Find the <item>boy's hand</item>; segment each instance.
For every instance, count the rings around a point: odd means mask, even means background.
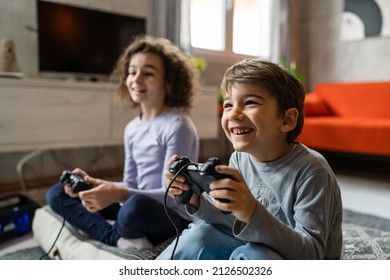
[[[167,186],[171,185],[168,191],[168,195],[173,198],[178,195],[182,195],[183,191],[188,191],[190,187],[189,186],[185,181],[186,180],[185,176],[181,175],[177,176],[175,180],[171,183],[172,180],[175,174],[170,173],[172,172],[166,171],[164,174],[167,180]],[[195,194],[193,194],[189,203],[190,204],[195,208],[199,208],[199,196]],[[171,166],[174,162],[180,158],[178,155],[173,155],[168,161],[168,166]]]
[[[215,169],[217,172],[228,175],[232,178],[226,178],[214,181],[210,185],[210,197],[214,198],[214,205],[221,210],[231,212],[239,220],[248,224],[252,217],[256,208],[257,202],[240,173],[234,168],[223,165],[218,165]],[[227,202],[222,202],[221,199],[229,201]]]

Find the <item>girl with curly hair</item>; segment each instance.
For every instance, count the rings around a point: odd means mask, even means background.
[[[176,234],[176,231],[165,212],[164,201],[166,186],[165,172],[169,167],[165,164],[173,154],[185,155],[195,162],[198,158],[199,140],[195,126],[186,112],[190,107],[198,88],[198,74],[191,62],[190,57],[166,39],[147,36],[139,36],[131,43],[119,58],[113,73],[119,80],[117,96],[121,99],[140,109],[140,114],[128,123],[124,131],[124,144],[125,156],[123,182],[112,182],[92,177],[78,167],[72,171],[94,186],[92,189],[74,193],[69,184],[56,183],[47,194],[47,201],[54,211],[64,216],[69,223],[95,239],[107,244],[128,250],[150,249]],[[183,207],[174,200],[169,199],[167,207],[178,231],[182,231],[192,221]],[[113,219],[115,223],[108,222]]]

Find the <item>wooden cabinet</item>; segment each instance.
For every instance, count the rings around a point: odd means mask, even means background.
[[[108,83],[74,82],[34,79],[0,79],[0,152],[5,152],[40,149],[73,148],[123,144],[123,130],[126,124],[139,113],[137,109],[125,109],[114,105],[113,93],[114,85]],[[196,100],[190,114],[194,121],[201,139],[212,139],[218,137],[217,92],[217,88],[204,88]]]

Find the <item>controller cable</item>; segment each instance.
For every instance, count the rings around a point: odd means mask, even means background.
[[[168,192],[172,184],[180,174],[183,169],[190,165],[197,165],[194,163],[190,162],[184,165],[176,172],[171,181],[168,185],[164,196],[164,209],[171,223],[175,229],[176,233],[176,238],[174,247],[170,259],[173,260],[174,255],[179,239],[180,234],[178,229],[175,223],[170,215],[168,210],[167,203]]]
[[[48,251],[49,252],[47,252],[39,258],[39,260],[43,260],[45,257],[49,257],[48,256],[54,247],[65,225],[66,219],[65,220],[64,202],[65,191],[63,190],[61,193],[61,213],[63,218],[62,220],[62,224],[60,229],[52,245]]]

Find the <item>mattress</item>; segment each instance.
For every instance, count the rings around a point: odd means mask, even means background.
[[[75,228],[68,223],[63,221],[62,217],[52,211],[50,207],[47,205],[36,210],[34,216],[32,225],[33,237],[46,253],[50,250],[49,257],[52,259],[75,260],[148,260],[155,259],[160,252],[170,243],[172,242],[173,238],[162,243],[150,250],[123,250],[113,246],[108,245],[96,240],[87,237],[83,235]],[[61,229],[64,222],[64,227]]]

